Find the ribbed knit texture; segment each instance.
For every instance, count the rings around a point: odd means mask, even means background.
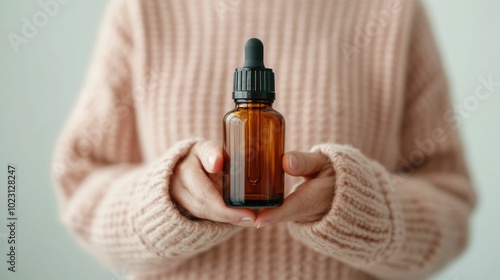
[[[423,279],[443,266],[464,250],[468,237],[468,221],[475,202],[454,124],[446,116],[450,106],[446,80],[426,16],[419,2],[407,0],[338,1],[334,0],[213,1],[185,0],[111,0],[104,19],[97,46],[85,85],[57,146],[53,169],[60,201],[61,218],[88,250],[110,267],[127,271],[132,279]],[[180,213],[169,195],[169,184],[175,166],[199,139],[221,140],[223,115],[234,106],[231,98],[233,70],[243,64],[243,45],[251,37],[261,38],[265,45],[265,64],[276,72],[276,100],[274,107],[285,116],[287,124],[286,150],[319,151],[329,158],[335,171],[335,193],[330,211],[319,221],[307,223],[282,223],[258,229],[237,227],[205,220],[191,220]],[[290,190],[299,181],[288,178],[286,189]]]

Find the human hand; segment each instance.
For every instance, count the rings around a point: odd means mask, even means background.
[[[199,141],[191,149],[188,155],[180,162],[177,165],[172,176],[170,191],[174,202],[190,215],[197,218],[232,224],[240,226],[247,226],[251,227],[255,226],[254,222],[256,217],[254,212],[249,209],[242,209],[230,208],[226,206],[222,198],[222,185],[221,174],[223,166],[223,155],[221,145],[213,141]]]
[[[266,209],[260,211],[255,222],[258,228],[274,223],[295,221],[308,222],[319,220],[330,210],[334,194],[335,172],[327,157],[317,152],[312,153],[294,152],[287,152],[283,158],[283,168],[286,173],[293,176],[301,176],[305,177],[305,181],[296,188],[295,191],[286,197],[283,204],[279,207]]]

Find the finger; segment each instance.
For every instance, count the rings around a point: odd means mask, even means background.
[[[208,174],[208,178],[211,180],[219,194],[222,195],[222,174],[220,171],[219,173],[213,174]]]
[[[333,199],[334,191],[332,177],[325,177],[306,181],[299,186],[295,191],[286,197],[282,206],[275,208],[265,209],[259,213],[255,222],[258,228],[271,224],[282,222],[298,221],[307,222],[319,220],[323,215],[329,211]]]
[[[283,160],[283,167],[285,172],[293,176],[310,176],[316,174],[326,167],[329,167],[329,162],[327,157],[317,152],[313,153],[308,153],[293,151],[285,153]]]
[[[181,180],[184,187],[188,190],[189,194],[184,194],[183,205],[180,205],[192,215],[199,218],[220,222],[229,223],[242,226],[254,226],[255,215],[250,209],[240,209],[230,208],[225,205],[220,194],[216,189],[213,183],[201,169],[194,165],[190,165],[185,168],[181,175]]]
[[[193,148],[193,152],[198,158],[202,164],[205,170],[210,173],[217,173],[222,171],[223,165],[223,157],[222,148],[220,144],[214,141],[204,141],[196,144]]]

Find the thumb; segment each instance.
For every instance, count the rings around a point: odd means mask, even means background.
[[[306,152],[301,152],[294,151],[288,152],[283,156],[283,167],[284,171],[290,175],[295,176],[310,176],[319,173],[323,168],[329,164],[327,157],[317,152],[312,153]]]
[[[202,142],[198,142],[193,148],[193,152],[198,158],[202,164],[205,170],[209,173],[218,173],[222,171],[223,165],[223,159],[222,148],[220,144],[214,141],[204,141]]]

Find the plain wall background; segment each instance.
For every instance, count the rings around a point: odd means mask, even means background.
[[[122,279],[120,275],[106,270],[79,247],[58,220],[53,186],[49,176],[51,157],[56,138],[83,82],[106,0],[59,0],[68,4],[59,4],[59,11],[52,16],[47,21],[26,44],[20,45],[18,54],[12,48],[7,36],[11,31],[20,35],[24,17],[31,19],[41,8],[36,0],[2,1],[0,6],[0,214],[0,279],[42,279],[103,280]],[[460,128],[466,150],[470,168],[479,196],[479,203],[474,215],[472,225],[472,238],[466,253],[433,279],[438,280],[493,279],[500,277],[500,218],[500,187],[500,171],[498,167],[500,152],[500,86],[487,98],[474,103],[474,93],[481,77],[500,82],[500,0],[423,0],[432,21],[451,84],[454,103],[464,108]],[[18,175],[18,246],[17,273],[8,272],[5,260],[7,247],[6,236],[6,169],[8,163],[16,163]]]

